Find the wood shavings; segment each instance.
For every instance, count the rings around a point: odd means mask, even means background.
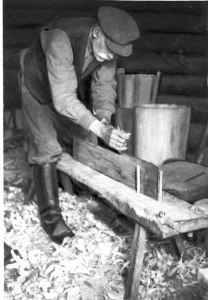
[[[117,216],[116,212],[89,196],[84,197],[70,196],[59,189],[60,203],[64,219],[76,234],[73,239],[66,238],[61,246],[54,244],[43,231],[40,225],[38,209],[36,204],[23,205],[24,197],[21,188],[9,185],[4,195],[5,225],[5,242],[13,249],[18,249],[20,255],[16,255],[12,250],[13,261],[5,267],[5,300],[46,300],[123,300],[125,279],[129,268],[133,231],[133,226]],[[161,300],[165,297],[174,294],[176,289],[171,280],[175,277],[181,285],[188,286],[196,280],[198,267],[207,266],[208,262],[206,255],[199,247],[192,248],[192,258],[185,262],[167,253],[161,245],[146,241],[147,245],[145,255],[138,300]],[[11,174],[15,178],[16,174]]]
[[[88,200],[92,209],[100,210],[96,203],[93,207],[93,199],[81,198],[69,195],[60,191],[60,204],[66,221],[76,232],[74,239],[66,238],[62,246],[52,243],[41,228],[36,204],[24,205],[20,200],[22,196],[21,189],[12,188],[10,192],[15,196],[8,197],[5,203],[5,211],[10,211],[6,220],[6,228],[13,227],[6,234],[5,239],[12,248],[20,251],[21,258],[13,253],[13,263],[6,266],[7,275],[15,269],[19,271],[16,280],[7,282],[8,295],[7,300],[26,299],[43,299],[56,300],[75,299],[92,300],[96,299],[123,300],[124,288],[123,274],[129,269],[132,236],[118,235],[108,225],[96,217],[89,209]],[[164,294],[171,293],[175,290],[166,278],[178,277],[184,285],[190,284],[197,275],[197,268],[206,262],[205,254],[196,251],[196,258],[183,263],[153,244],[149,243],[146,251],[144,265],[141,276],[140,299],[149,299],[160,300]]]

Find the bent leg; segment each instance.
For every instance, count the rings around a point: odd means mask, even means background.
[[[24,81],[24,73],[22,72],[21,82],[22,102],[22,106],[29,134],[29,148],[28,159],[29,163],[33,165],[33,175],[35,186],[42,227],[52,240],[60,245],[65,237],[71,237],[74,235],[70,228],[65,223],[61,214],[61,210],[59,204],[57,175],[56,164],[62,153],[62,149],[57,140],[57,134],[54,125],[54,120],[53,116],[55,112],[52,104],[41,104],[35,99],[27,88]]]

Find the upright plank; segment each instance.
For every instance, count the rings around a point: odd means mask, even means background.
[[[125,76],[124,93],[124,101],[121,107],[121,104],[120,107],[127,108],[133,108],[135,104],[135,74],[126,74]]]
[[[158,167],[152,164],[142,160],[126,154],[118,154],[114,152],[93,144],[87,141],[75,138],[73,146],[73,158],[109,177],[127,185],[135,190],[136,188],[136,168],[138,164],[141,169],[141,193],[142,193],[154,199],[157,199],[158,188],[157,184],[158,180]]]

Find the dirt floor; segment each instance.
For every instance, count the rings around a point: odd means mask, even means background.
[[[79,192],[72,196],[59,188],[60,203],[65,221],[71,227],[75,234],[75,238],[65,238],[63,245],[59,246],[51,242],[40,226],[37,206],[35,200],[27,205],[24,202],[26,187],[31,179],[31,171],[26,162],[25,141],[21,132],[5,140],[4,147],[4,205],[5,241],[12,249],[11,253],[12,257],[5,267],[5,299],[12,300],[20,299],[25,300],[40,300],[44,299],[53,300],[122,300],[129,264],[131,246],[134,228],[133,223],[86,190],[79,188]],[[141,276],[140,294],[138,299],[170,300],[208,300],[208,288],[197,281],[198,268],[208,267],[208,261],[207,254],[201,240],[194,241],[187,238],[188,259],[184,261],[176,256],[169,240],[159,240],[149,233],[146,247],[143,270]]]

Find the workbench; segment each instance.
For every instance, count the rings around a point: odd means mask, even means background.
[[[75,160],[68,154],[64,153],[57,166],[57,169],[67,174],[76,181],[88,187],[102,199],[106,200],[108,204],[119,210],[123,214],[135,222],[135,230],[131,260],[124,300],[136,300],[138,296],[138,292],[145,249],[146,235],[149,230],[161,238],[168,238],[178,235],[182,233],[191,232],[199,229],[208,228],[208,199],[197,202],[193,205],[182,200],[166,192],[162,191],[162,201],[157,201],[141,193],[139,189],[136,190],[103,174],[80,162]]]

